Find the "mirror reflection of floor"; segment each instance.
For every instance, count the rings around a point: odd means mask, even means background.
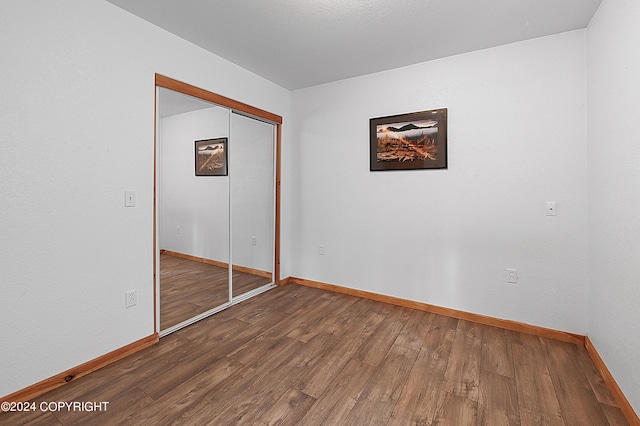
[[[160,254],[160,330],[164,330],[181,322],[228,302],[228,270],[221,267],[165,254]],[[236,297],[246,292],[270,283],[270,279],[238,271],[233,271],[233,296]]]

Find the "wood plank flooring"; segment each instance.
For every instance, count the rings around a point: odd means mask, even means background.
[[[228,269],[213,265],[165,254],[160,254],[160,330],[164,330],[170,327],[223,304],[229,302],[228,277]],[[266,278],[233,270],[233,296],[236,297],[246,292],[267,284],[271,281]]]
[[[55,401],[109,401],[105,412],[41,412],[0,414],[0,424],[77,425],[171,425],[255,425],[599,425],[627,425],[624,418],[583,347],[345,295],[291,284],[273,289],[161,339],[159,343],[36,399],[36,403]]]

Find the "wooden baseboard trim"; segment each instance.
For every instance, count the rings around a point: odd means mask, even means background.
[[[195,256],[172,251],[162,249],[159,253],[190,260],[212,265],[227,269],[229,264],[226,262],[203,258]],[[256,269],[238,265],[233,265],[233,270],[258,276],[271,279],[272,277],[271,272]]]
[[[190,260],[224,268],[228,268],[228,263],[199,257],[182,253],[162,249],[164,250],[160,250],[160,253],[179,258]]]
[[[291,277],[287,277],[278,281],[277,285],[282,286],[286,285],[290,283],[293,283]]]
[[[269,272],[243,266],[235,265],[233,265],[233,270],[236,271],[245,273],[261,277],[263,278],[272,279],[272,274]]]
[[[586,350],[616,401],[623,414],[631,426],[640,426],[640,419],[637,414],[620,388],[604,362],[588,337],[587,335],[585,338],[585,346]]]
[[[467,312],[400,298],[359,290],[349,288],[295,277],[289,277],[284,280],[285,284],[290,283],[327,290],[396,305],[474,322],[529,334],[575,344],[581,345],[585,345],[585,337],[581,335],[540,327],[514,321],[501,319]]]
[[[103,367],[154,344],[158,342],[159,338],[157,332],[151,335],[125,346],[56,375],[23,389],[15,392],[0,399],[1,402],[25,402],[86,375]]]

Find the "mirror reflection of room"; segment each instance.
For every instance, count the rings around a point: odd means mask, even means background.
[[[233,296],[236,297],[273,281],[274,211],[274,125],[233,113],[231,117],[231,132],[233,143],[231,147],[229,165],[230,169],[231,207],[232,217],[231,226],[232,232]]]
[[[158,230],[160,277],[160,330],[165,330],[229,303],[235,298],[272,282],[274,213],[273,125],[232,113],[226,108],[166,89],[159,88],[158,163]]]

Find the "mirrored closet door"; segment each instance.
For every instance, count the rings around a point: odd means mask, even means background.
[[[237,297],[273,282],[274,244],[274,125],[232,112],[230,128],[233,142],[230,146],[229,156],[231,204],[231,222],[232,236],[231,255],[233,266],[233,297]]]
[[[236,303],[274,287],[275,207],[275,169],[276,125],[237,113],[226,107],[159,86],[157,90],[156,163],[156,267],[160,336],[168,334]]]

